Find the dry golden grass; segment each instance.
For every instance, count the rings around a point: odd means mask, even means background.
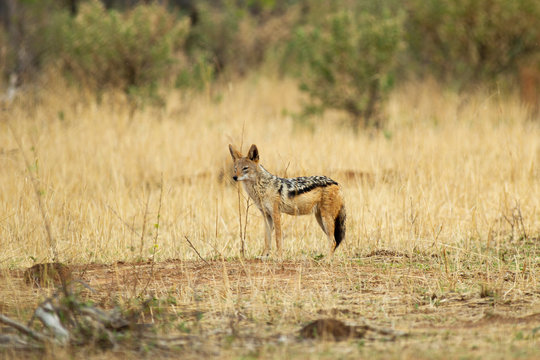
[[[525,121],[526,114],[517,101],[494,94],[478,94],[460,97],[440,90],[435,85],[411,86],[394,93],[389,105],[390,126],[386,134],[360,133],[357,137],[330,116],[312,127],[300,125],[284,113],[298,109],[299,95],[294,82],[252,79],[227,87],[213,96],[183,96],[175,92],[169,96],[166,109],[137,112],[130,120],[128,106],[112,96],[105,96],[99,104],[62,90],[46,92],[38,102],[20,100],[4,113],[0,131],[1,173],[0,263],[2,267],[32,265],[32,257],[39,261],[51,260],[53,252],[48,243],[21,151],[30,159],[32,175],[37,178],[60,261],[68,263],[107,262],[148,257],[153,247],[161,181],[163,176],[163,191],[156,259],[196,257],[184,239],[187,235],[204,257],[238,255],[239,243],[238,202],[236,188],[218,181],[219,172],[229,164],[228,143],[243,144],[244,150],[253,142],[259,146],[262,164],[273,173],[291,176],[326,174],[343,183],[348,209],[348,239],[336,256],[347,258],[381,248],[410,252],[417,250],[439,253],[444,248],[459,249],[471,256],[485,248],[497,248],[521,237],[536,237],[540,231],[540,132],[538,124]],[[285,217],[285,248],[288,258],[323,252],[326,247],[324,236],[311,217]],[[247,226],[247,249],[250,257],[262,249],[263,223],[256,208],[251,207]],[[15,137],[19,136],[24,148],[18,149]],[[141,235],[146,211],[145,235]],[[7,119],[16,133],[7,128]]]
[[[147,291],[160,299],[173,296],[191,312],[194,303],[209,314],[207,328],[196,328],[194,319],[185,319],[197,334],[208,335],[208,327],[229,328],[230,315],[244,311],[252,322],[244,331],[269,323],[286,333],[320,313],[353,320],[369,312],[371,320],[407,330],[423,323],[423,329],[451,325],[460,316],[478,321],[486,309],[506,311],[516,319],[540,312],[540,124],[527,120],[526,113],[516,98],[482,92],[461,96],[442,90],[435,83],[413,84],[395,91],[388,105],[389,127],[385,132],[353,134],[334,113],[306,125],[287,115],[299,109],[301,97],[293,81],[252,78],[201,95],[169,93],[164,110],[147,109],[130,114],[130,107],[116,93],[105,94],[98,103],[92,97],[71,93],[59,86],[31,100],[20,97],[0,116],[0,264],[5,278],[0,294],[19,294],[0,304],[14,314],[35,305],[41,295],[21,287],[22,279],[7,269],[29,267],[36,262],[59,261],[84,268],[83,264],[178,259],[180,287],[156,277]],[[337,250],[333,264],[317,266],[311,262],[327,248],[325,237],[313,217],[283,217],[285,259],[296,271],[274,276],[283,265],[270,261],[268,272],[254,279],[238,259],[197,277],[197,266],[182,261],[199,261],[186,236],[205,259],[235,259],[240,253],[240,229],[237,188],[223,173],[230,164],[229,142],[246,150],[252,142],[258,145],[263,166],[279,176],[328,175],[343,185],[347,209],[347,238]],[[477,327],[463,325],[465,330],[449,337],[439,330],[423,343],[424,335],[388,348],[388,356],[413,358],[419,352],[445,358],[443,348],[451,347],[450,357],[462,356],[459,345],[470,340]],[[332,346],[324,343],[307,355],[304,345],[282,346],[267,339],[271,345],[263,347],[249,343],[242,354],[249,354],[254,346],[261,357],[333,357]],[[263,248],[263,221],[255,207],[249,207],[246,227],[246,199],[242,192],[242,231],[245,225],[247,258],[254,258]],[[126,304],[142,290],[145,281],[88,297],[101,301],[104,294]],[[344,356],[383,354],[384,343],[375,341],[367,351],[355,342],[336,354]],[[509,330],[498,326],[475,345],[481,354]],[[52,242],[48,240],[30,176],[38,180],[40,197],[51,228]],[[535,330],[525,344],[524,357],[532,357],[539,340]],[[487,353],[515,355],[508,339]],[[235,357],[235,347],[221,347],[224,356]],[[436,314],[421,317],[424,305]],[[445,311],[434,309],[438,302],[449,305]],[[321,281],[303,281],[302,268],[308,276]],[[23,158],[23,152],[32,166],[27,171]],[[477,309],[474,303],[494,298]],[[120,276],[114,264],[107,271]],[[373,286],[378,290],[361,301]],[[223,276],[232,266],[238,272]],[[235,278],[243,267],[243,281]],[[133,264],[132,275],[142,272]],[[458,305],[469,310],[463,313],[457,310]],[[218,344],[228,343],[225,335]],[[354,312],[339,312],[345,307]]]

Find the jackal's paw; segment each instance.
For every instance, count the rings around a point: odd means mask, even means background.
[[[265,248],[259,256],[256,257],[260,260],[266,260],[270,258],[270,250]]]
[[[333,253],[330,253],[325,255],[321,254],[318,254],[312,257],[312,260],[317,263],[320,264],[328,264],[333,262]]]
[[[332,252],[328,254],[322,259],[322,263],[323,262],[327,264],[330,264],[334,262],[334,253]]]

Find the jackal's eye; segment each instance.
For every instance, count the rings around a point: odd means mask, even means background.
[[[243,167],[242,171],[245,172],[247,172],[249,168],[247,167],[249,166],[244,166],[246,167]]]

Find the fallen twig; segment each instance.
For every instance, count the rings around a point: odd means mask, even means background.
[[[123,225],[129,229],[132,233],[138,236],[140,236],[140,234],[129,224],[109,205],[107,204],[108,209],[121,221]]]
[[[190,246],[195,252],[199,257],[202,260],[208,265],[210,265],[200,254],[197,250],[193,245],[187,236],[184,236],[186,240]]]
[[[390,329],[388,328],[381,328],[366,324],[358,326],[355,327],[363,329],[384,335],[388,335],[394,337],[408,336],[408,333],[403,331]]]

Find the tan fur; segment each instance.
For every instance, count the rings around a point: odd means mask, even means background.
[[[276,245],[280,257],[282,252],[281,213],[286,213],[292,216],[314,214],[319,224],[327,236],[330,243],[329,257],[333,254],[337,245],[334,235],[336,219],[341,215],[343,237],[345,228],[345,215],[344,200],[339,185],[329,178],[323,177],[308,177],[288,179],[283,179],[269,173],[259,163],[259,156],[257,147],[253,144],[245,157],[230,144],[229,149],[234,162],[234,180],[242,182],[244,188],[261,212],[265,220],[266,229],[263,256],[269,255],[271,244],[271,237],[272,229],[275,229]],[[294,195],[296,190],[299,195]]]

